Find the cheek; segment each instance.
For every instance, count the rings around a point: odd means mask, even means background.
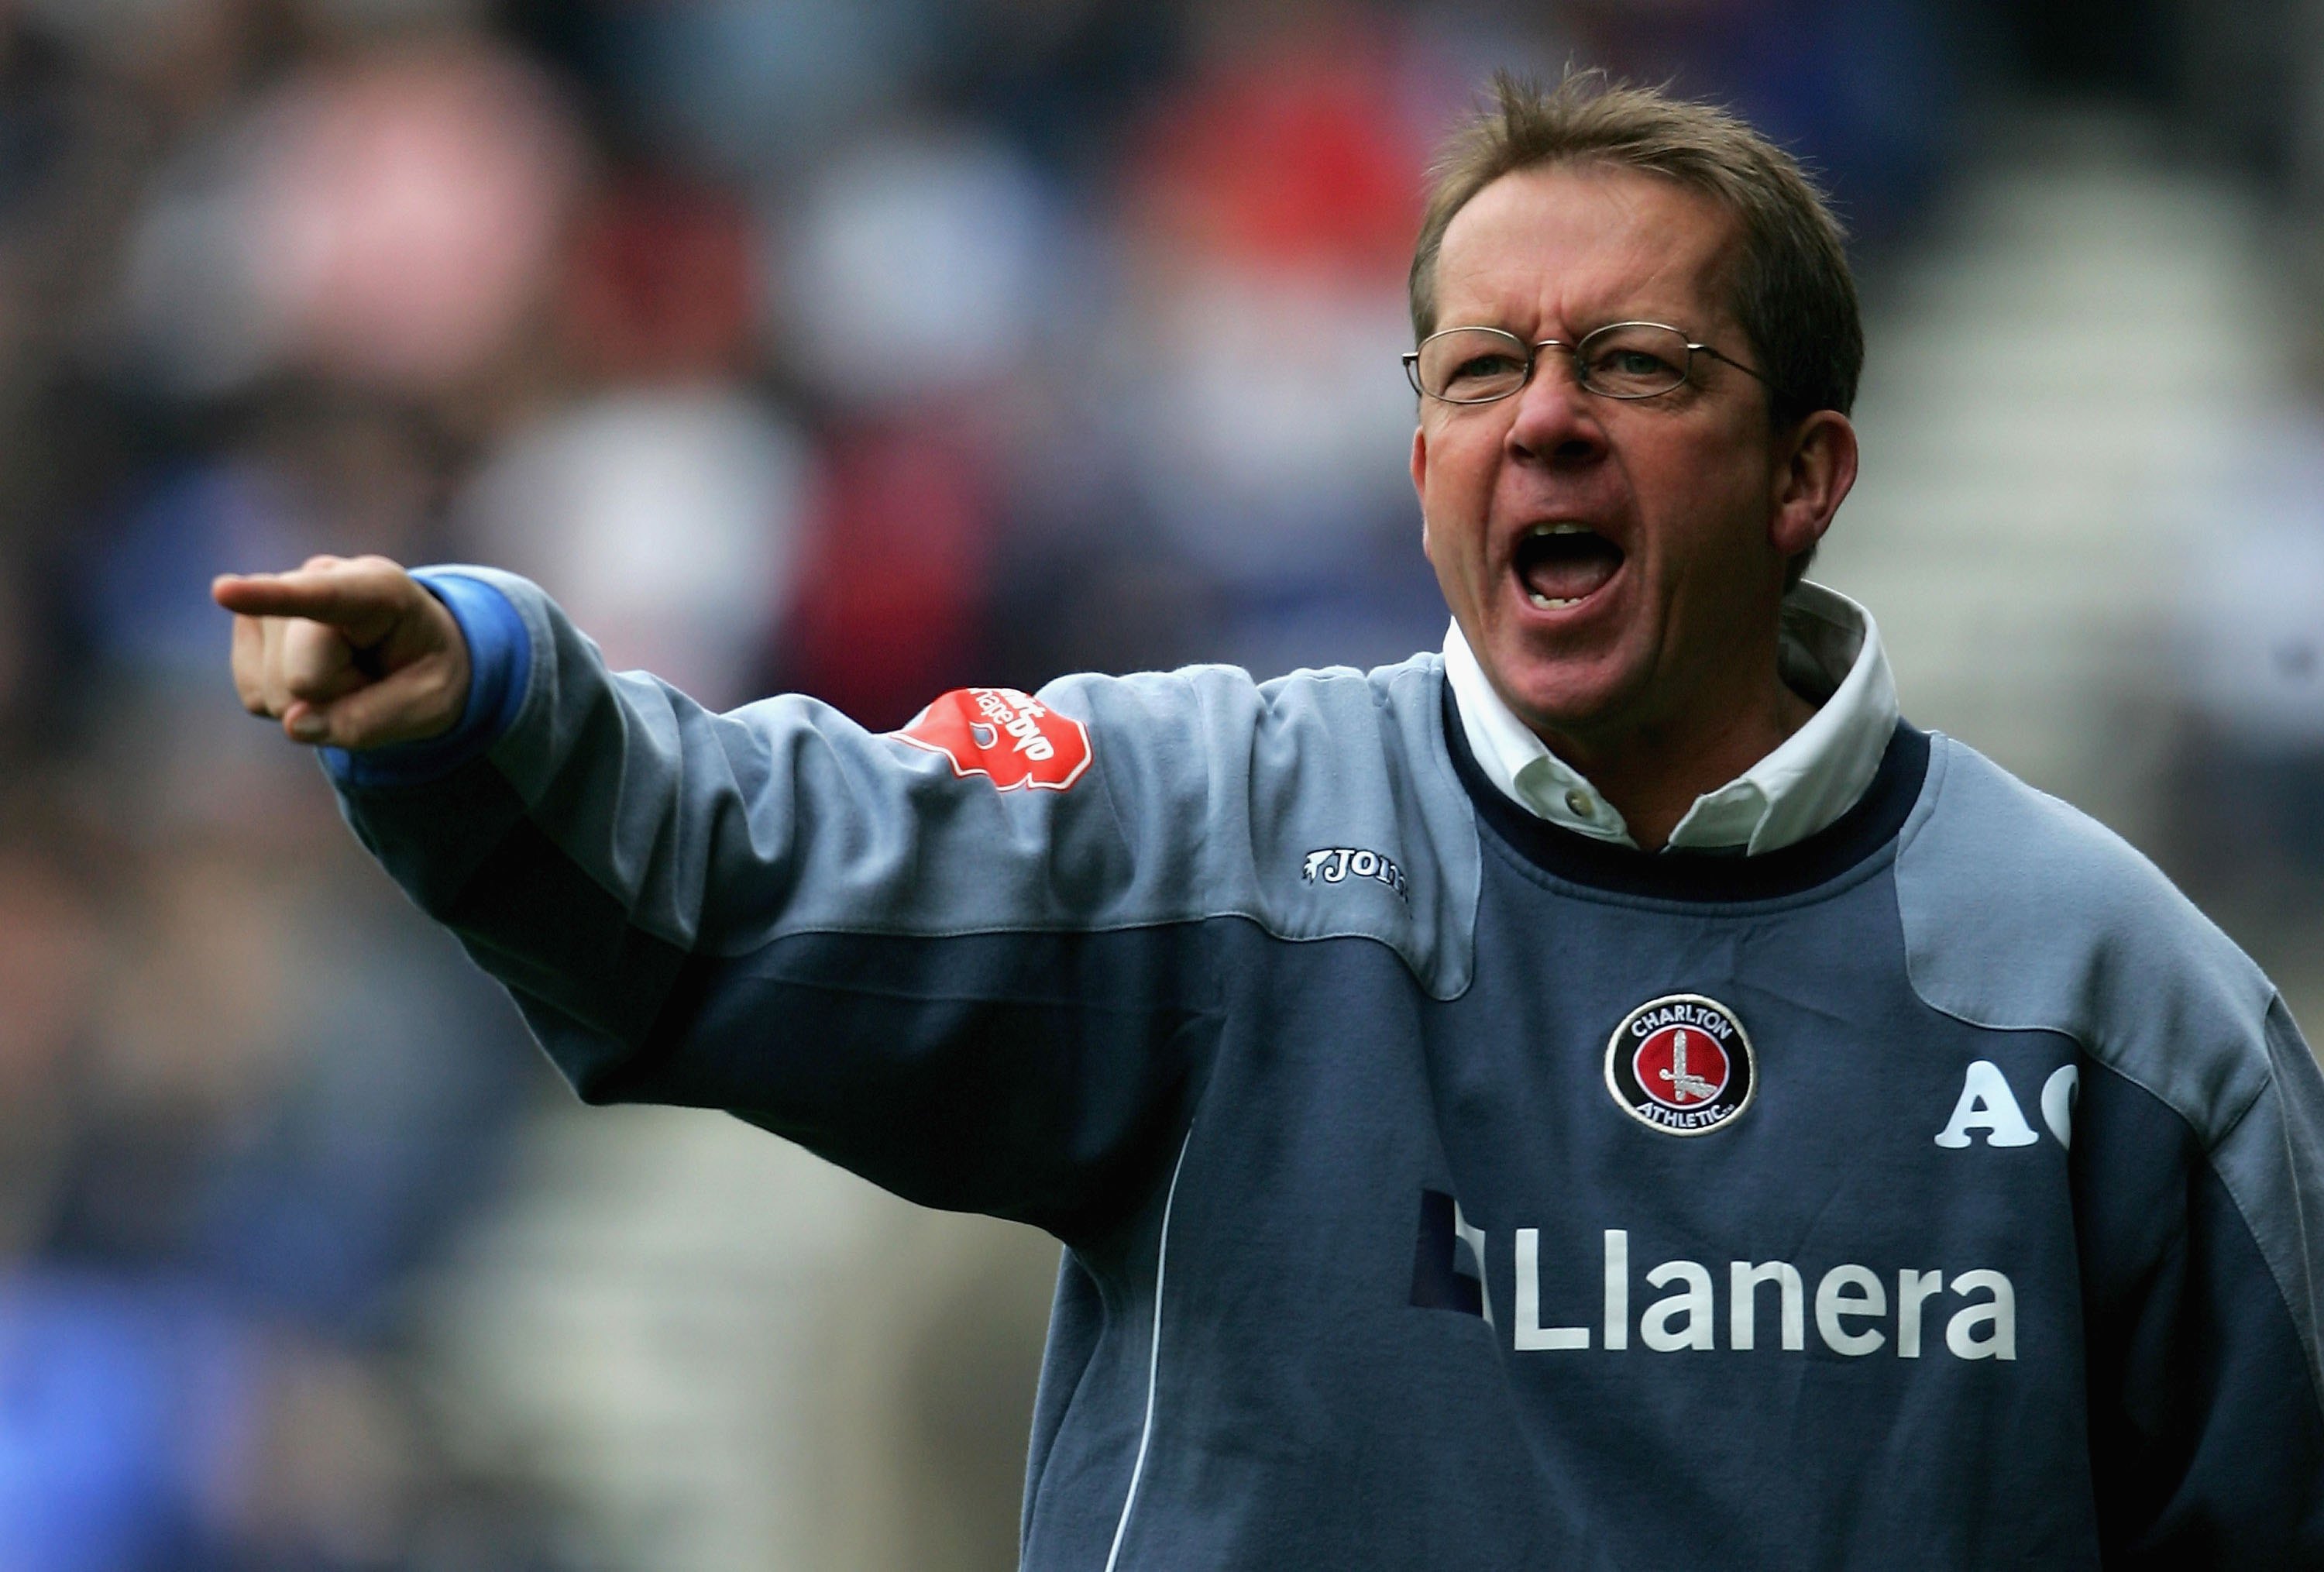
[[[1427,465],[1425,491],[1427,499],[1452,508],[1469,510],[1480,508],[1489,495],[1497,475],[1499,440],[1485,421],[1454,417],[1443,420],[1427,434]]]
[[[1733,439],[1724,437],[1665,445],[1661,451],[1640,454],[1632,472],[1646,513],[1660,526],[1651,532],[1676,559],[1734,561],[1748,560],[1756,551],[1767,550],[1769,500],[1764,467],[1753,465]]]

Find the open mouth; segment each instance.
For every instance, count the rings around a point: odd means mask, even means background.
[[[1608,583],[1622,565],[1625,553],[1612,541],[1584,525],[1569,522],[1536,524],[1517,541],[1512,566],[1532,605],[1540,609],[1555,610],[1578,605]]]

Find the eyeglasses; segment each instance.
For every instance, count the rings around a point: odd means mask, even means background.
[[[1509,397],[1526,384],[1534,372],[1539,349],[1563,349],[1573,360],[1580,386],[1595,394],[1619,400],[1642,400],[1669,393],[1690,382],[1693,355],[1703,353],[1766,384],[1768,379],[1757,371],[1665,324],[1625,321],[1600,328],[1572,346],[1553,338],[1531,345],[1502,328],[1460,326],[1434,333],[1401,357],[1410,383],[1417,393],[1454,404],[1480,404]]]

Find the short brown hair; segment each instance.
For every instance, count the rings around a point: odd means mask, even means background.
[[[1860,305],[1845,250],[1845,232],[1822,192],[1794,158],[1728,110],[1614,82],[1600,70],[1570,72],[1554,89],[1502,72],[1492,79],[1492,101],[1453,134],[1430,172],[1425,211],[1411,268],[1408,288],[1416,341],[1436,329],[1435,268],[1443,239],[1454,215],[1482,190],[1506,174],[1545,165],[1589,162],[1657,174],[1713,199],[1741,219],[1745,241],[1731,280],[1730,307],[1771,384],[1771,411],[1779,426],[1792,424],[1820,410],[1851,411],[1865,356]]]

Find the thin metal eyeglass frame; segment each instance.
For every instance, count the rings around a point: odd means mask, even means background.
[[[1423,339],[1417,347],[1400,356],[1410,385],[1417,395],[1458,406],[1475,406],[1498,402],[1515,395],[1528,385],[1539,362],[1539,350],[1554,347],[1564,350],[1573,364],[1577,384],[1593,395],[1630,402],[1662,396],[1692,382],[1692,355],[1705,354],[1735,368],[1772,389],[1774,385],[1765,375],[1708,345],[1692,341],[1683,330],[1668,324],[1640,320],[1607,324],[1571,344],[1554,338],[1529,344],[1508,330],[1479,325],[1456,326],[1437,330]],[[1526,370],[1517,384],[1507,392],[1479,399],[1453,399],[1428,392],[1421,384],[1416,365],[1428,342],[1457,332],[1488,332],[1502,337],[1526,352]],[[1582,352],[1587,345],[1600,336],[1627,328],[1649,328],[1674,334],[1689,351],[1689,362],[1678,380],[1667,387],[1646,393],[1611,393],[1594,386],[1589,381]]]

